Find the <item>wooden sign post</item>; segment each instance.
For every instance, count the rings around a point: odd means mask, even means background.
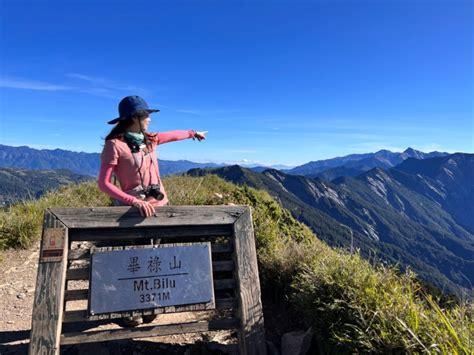
[[[238,334],[238,350],[240,354],[266,354],[262,307],[254,236],[250,208],[246,206],[181,206],[177,207],[160,207],[153,217],[143,219],[135,208],[126,207],[48,209],[45,214],[33,311],[29,353],[34,354],[58,354],[61,345],[218,330],[236,330]],[[134,328],[68,333],[62,332],[63,323],[76,322],[96,322],[126,317],[178,312],[193,312],[211,309],[226,310],[225,315],[213,320],[174,324],[141,326]],[[68,310],[68,302],[83,301],[83,309]],[[89,242],[90,248],[73,248],[80,242]],[[159,248],[147,244],[156,239],[160,240]],[[68,286],[75,282],[82,282],[82,288]],[[177,264],[184,259],[185,264]]]

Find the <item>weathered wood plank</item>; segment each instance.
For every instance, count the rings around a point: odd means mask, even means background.
[[[72,261],[73,260],[78,260],[89,259],[90,257],[90,249],[76,249],[74,250],[70,250],[68,254],[68,260]],[[232,243],[224,243],[222,244],[211,244],[211,252],[214,254],[225,253],[229,253],[233,251],[233,247]]]
[[[59,354],[60,337],[62,326],[65,280],[67,263],[68,237],[67,229],[50,211],[46,211],[44,217],[42,243],[40,251],[40,260],[37,273],[36,288],[33,306],[32,321],[32,327],[30,335],[30,339],[29,354]],[[61,231],[62,253],[59,248],[54,257],[60,261],[44,261],[52,255],[46,253],[45,243],[46,237],[51,229]]]
[[[203,225],[182,227],[178,226],[148,226],[124,227],[104,228],[100,227],[90,228],[75,228],[70,230],[70,241],[99,241],[122,240],[138,239],[143,238],[191,238],[212,237],[227,236],[231,236],[233,232],[231,224],[223,224],[221,225]]]
[[[85,268],[68,269],[66,273],[66,280],[88,280],[90,276],[90,267],[83,267]],[[227,261],[213,261],[212,264],[213,272],[230,271],[234,270],[234,261],[229,260]]]
[[[65,301],[70,301],[87,300],[88,298],[88,294],[89,290],[87,289],[81,289],[77,290],[66,290],[65,295]]]
[[[59,219],[69,228],[127,228],[163,226],[187,226],[214,225],[233,224],[246,209],[240,206],[167,206],[156,209],[154,216],[146,218],[142,217],[137,209],[133,207],[113,207],[61,209],[51,209],[52,213]]]
[[[234,261],[230,260],[228,261],[213,261],[212,264],[213,272],[224,271],[230,271],[234,270]]]
[[[212,253],[229,253],[233,251],[233,243],[229,243],[231,242],[227,243],[217,244],[212,244],[211,247]]]
[[[235,243],[236,273],[238,288],[239,316],[241,323],[239,334],[240,354],[266,354],[266,347],[263,316],[257,260],[254,236],[250,208],[247,208],[246,212],[238,219],[234,225]]]
[[[79,322],[82,321],[94,321],[110,319],[116,319],[124,317],[146,315],[166,313],[176,313],[209,309],[204,305],[189,305],[187,306],[180,306],[159,308],[152,310],[148,310],[129,312],[123,312],[100,315],[96,315],[88,317],[87,310],[83,310],[65,311],[63,323]],[[236,298],[225,298],[219,299],[218,297],[215,301],[216,304],[215,309],[219,310],[236,308],[238,303]]]
[[[69,280],[89,280],[89,276],[90,272],[88,267],[86,268],[68,269],[66,273],[66,279]]]
[[[97,331],[73,333],[66,333],[61,336],[61,345],[65,345],[81,343],[85,343],[134,338],[139,338],[159,336],[197,332],[202,332],[218,330],[228,330],[237,329],[239,326],[239,320],[232,318],[230,319],[226,319],[207,321],[202,321],[186,323],[167,325],[150,326],[125,329],[117,329],[101,331]]]
[[[73,250],[70,250],[68,254],[68,260],[72,261],[73,260],[78,260],[89,259],[90,257],[90,249],[77,249]]]
[[[217,290],[231,289],[235,288],[236,284],[234,279],[221,279],[217,280],[214,280],[214,289]]]

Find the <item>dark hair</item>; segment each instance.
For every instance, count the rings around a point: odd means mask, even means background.
[[[129,117],[130,118],[118,122],[115,127],[111,130],[109,134],[106,136],[105,141],[113,139],[122,139],[124,134],[133,124],[133,118],[137,118],[141,120],[149,116],[149,113],[145,111],[140,111],[138,112],[133,114],[133,116]]]

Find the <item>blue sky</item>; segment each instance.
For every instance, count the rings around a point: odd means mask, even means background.
[[[44,1],[0,0],[0,23],[0,144],[92,152],[99,152],[110,127],[106,122],[117,116],[117,104],[122,97],[135,94],[143,96],[152,107],[160,108],[161,112],[152,116],[151,131],[182,129],[208,130],[208,140],[200,143],[189,141],[167,144],[158,149],[162,159],[227,162],[252,162],[294,165],[353,153],[372,152],[382,149],[400,151],[410,146],[425,151],[435,150],[473,152],[473,3],[469,1],[402,0],[240,1]]]

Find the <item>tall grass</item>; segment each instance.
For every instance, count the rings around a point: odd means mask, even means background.
[[[474,334],[473,321],[474,311],[472,304],[456,305],[447,310],[442,310],[436,302],[420,288],[414,274],[410,272],[400,275],[395,269],[381,265],[372,266],[357,255],[352,256],[347,253],[331,251],[322,256],[312,254],[310,250],[306,250],[306,255],[301,261],[304,265],[293,279],[291,298],[297,309],[304,310],[309,323],[317,330],[320,337],[328,340],[329,347],[349,352],[355,351],[362,352],[390,353],[407,351],[416,353],[427,352],[450,354],[472,354]]]
[[[111,201],[107,196],[99,191],[97,187],[97,183],[93,181],[89,181],[79,184],[69,185],[61,188],[56,191],[48,193],[37,200],[24,201],[8,207],[0,212],[0,250],[8,248],[26,248],[39,239],[41,235],[42,223],[44,212],[47,208],[104,206],[110,205]]]
[[[273,302],[288,304],[292,310],[292,316],[299,319],[308,326],[313,326],[321,353],[419,353],[474,354],[474,309],[472,303],[454,305],[448,309],[442,309],[432,297],[424,292],[411,271],[400,275],[396,269],[384,266],[373,266],[358,255],[351,255],[344,251],[332,249],[316,238],[306,226],[298,222],[266,193],[245,187],[238,187],[215,176],[197,177],[169,177],[164,182],[173,205],[228,204],[244,204],[251,205],[263,293],[276,290]],[[35,202],[27,202],[14,206],[8,212],[0,212],[0,246],[5,247],[26,247],[39,237],[44,208],[59,207],[109,206],[110,200],[96,188],[95,183],[90,182],[65,188],[56,193],[52,193]]]
[[[173,204],[248,204],[252,208],[262,288],[278,290],[276,302],[289,302],[294,311],[294,317],[300,317],[308,326],[312,326],[318,338],[322,353],[346,353],[363,352],[386,353],[417,353],[474,354],[474,304],[454,305],[448,310],[441,309],[431,296],[426,294],[416,280],[415,274],[409,271],[400,275],[397,269],[381,265],[375,267],[357,254],[353,256],[342,250],[334,250],[317,239],[307,227],[298,222],[266,193],[249,188],[231,185],[213,175],[199,178],[183,177],[168,178],[166,185]]]

